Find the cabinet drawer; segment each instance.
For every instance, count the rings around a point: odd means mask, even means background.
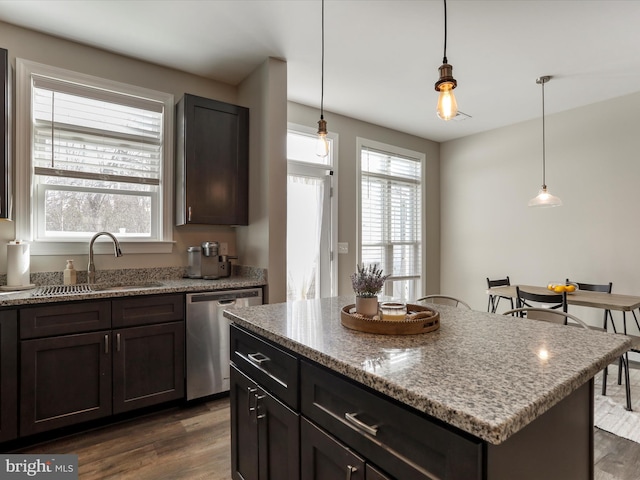
[[[98,302],[74,303],[20,309],[20,338],[25,339],[87,332],[111,328],[111,301],[99,301]]]
[[[276,347],[267,341],[233,325],[231,325],[231,360],[239,369],[255,380],[261,386],[275,395],[296,411],[298,408],[298,362],[296,357]]]
[[[165,295],[149,296],[121,299],[116,299],[112,301],[112,324],[114,328],[161,323],[175,321],[184,319],[184,296],[179,294],[174,295]]]
[[[405,480],[424,479],[457,479],[466,480],[482,478],[482,442],[462,432],[454,432],[446,428],[438,421],[410,410],[343,377],[303,360],[300,367],[301,389],[301,409],[302,413],[365,457],[370,459],[394,477]]]

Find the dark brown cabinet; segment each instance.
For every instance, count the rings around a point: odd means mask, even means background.
[[[300,478],[300,466],[299,462],[300,436],[299,432],[300,418],[298,414],[285,405],[232,365],[230,375],[231,385],[230,389],[232,421],[232,479],[237,480],[295,480]]]
[[[112,333],[114,346],[113,363],[113,413],[115,414],[153,405],[184,397],[184,322],[173,322],[169,323],[116,330]]]
[[[11,440],[17,437],[17,416],[18,412],[17,401],[17,389],[18,385],[17,370],[17,355],[18,351],[17,328],[17,314],[16,310],[4,310],[0,312],[0,442]]]
[[[0,218],[6,219],[11,217],[10,204],[10,199],[11,173],[9,159],[9,92],[8,88],[9,80],[8,50],[0,48],[0,93],[2,104],[2,112],[0,112]]]
[[[111,414],[111,357],[109,351],[110,331],[95,332],[21,341],[21,387],[20,436],[25,436],[104,417]]]
[[[185,94],[178,104],[176,114],[177,133],[176,138],[176,224],[248,225],[249,112],[247,108],[189,94]]]
[[[365,471],[365,460],[329,435],[318,428],[303,417],[301,424],[301,462],[302,480],[329,480],[346,478],[350,480],[366,480]]]
[[[20,375],[21,385],[20,436],[26,436],[107,416],[182,398],[184,394],[184,344],[183,297],[179,295],[138,297],[108,301],[82,302],[20,309]],[[112,329],[112,321],[115,326],[124,327]]]
[[[465,480],[485,478],[482,465],[483,447],[480,440],[430,417],[418,413],[337,373],[289,351],[283,347],[236,325],[231,325],[232,384],[231,399],[232,470],[234,479],[293,478],[282,473],[277,476],[266,476],[261,469],[265,452],[275,451],[291,465],[299,466],[301,480],[349,479],[354,480],[430,480],[434,479]],[[295,438],[283,427],[276,435],[262,436],[261,423],[265,421],[266,406],[279,400],[287,403],[288,417],[299,416],[299,447],[294,447]],[[285,415],[274,415],[280,423]],[[273,422],[264,422],[270,430]]]

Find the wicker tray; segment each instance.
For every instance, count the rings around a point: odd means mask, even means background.
[[[412,313],[407,315],[405,321],[394,321],[374,319],[370,317],[354,313],[348,313],[355,307],[355,303],[343,307],[341,311],[341,322],[343,326],[350,329],[370,333],[392,335],[405,335],[427,333],[439,329],[440,325],[440,317],[439,312],[429,307],[423,305],[407,304],[407,310]]]

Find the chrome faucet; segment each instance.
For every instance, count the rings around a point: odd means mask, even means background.
[[[89,246],[89,252],[88,275],[88,283],[91,284],[95,283],[95,270],[94,259],[93,246],[96,239],[101,235],[105,235],[111,238],[114,244],[114,253],[116,257],[120,257],[123,255],[120,248],[120,245],[116,237],[112,234],[108,232],[99,232],[94,235],[90,241]]]

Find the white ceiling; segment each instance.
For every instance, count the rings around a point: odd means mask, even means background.
[[[640,0],[448,0],[448,57],[459,86],[455,91],[459,109],[472,117],[460,122],[442,122],[435,115],[437,96],[434,87],[443,54],[443,1],[439,0],[325,0],[325,110],[381,125],[437,141],[445,141],[541,116],[541,87],[534,82],[539,75],[555,76],[545,87],[546,114],[554,113],[640,90]],[[285,59],[288,65],[288,98],[295,102],[320,107],[321,0],[0,0],[0,20],[132,57],[163,65],[235,85],[269,56]],[[331,131],[331,115],[325,115]]]

